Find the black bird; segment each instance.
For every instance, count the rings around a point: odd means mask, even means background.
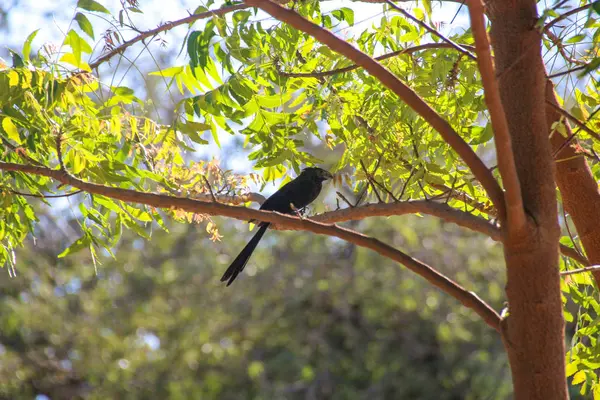
[[[322,182],[329,179],[333,178],[332,174],[323,169],[315,167],[304,168],[299,176],[282,187],[272,195],[261,205],[260,210],[275,211],[280,213],[291,214],[304,208],[318,197],[322,188]],[[266,222],[260,222],[258,231],[232,263],[221,278],[221,282],[228,281],[227,286],[231,285],[236,278],[243,270],[256,247],[270,224]]]

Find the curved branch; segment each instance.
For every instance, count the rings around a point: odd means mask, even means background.
[[[313,216],[311,220],[322,222],[333,223],[364,219],[368,217],[386,217],[420,213],[437,217],[443,220],[485,235],[496,241],[500,242],[504,242],[504,236],[502,231],[484,219],[456,209],[451,207],[446,204],[429,201],[420,200],[415,201],[387,203],[367,204],[362,206],[337,210]],[[563,255],[576,261],[585,266],[589,266],[590,262],[587,258],[572,248],[561,244],[560,249]]]
[[[600,135],[588,127],[582,122],[570,113],[552,102],[546,99],[546,104],[550,106],[565,117],[575,124],[575,125],[598,141],[600,141]]]
[[[580,71],[586,69],[589,65],[589,63],[586,63],[586,64],[559,72],[552,74],[547,77],[551,79],[559,77],[570,74],[571,73]]]
[[[466,142],[457,133],[448,122],[444,119],[412,90],[392,73],[371,57],[358,49],[351,44],[339,38],[329,31],[307,20],[292,10],[287,9],[269,0],[246,0],[246,3],[259,8],[283,22],[287,23],[297,29],[310,35],[336,52],[347,57],[362,67],[392,91],[435,129],[440,133],[443,138],[458,154],[466,163],[488,193],[503,220],[505,213],[504,194],[499,184],[483,162]]]
[[[498,85],[490,51],[490,47],[484,21],[484,8],[481,0],[469,0],[468,7],[477,55],[477,61],[482,78],[485,96],[485,101],[488,107],[493,130],[499,169],[505,189],[507,227],[509,231],[520,231],[525,228],[527,223],[519,179],[514,158],[508,124],[500,96]]]
[[[105,62],[109,60],[116,55],[124,52],[128,48],[138,42],[161,33],[172,29],[178,26],[215,16],[220,16],[233,11],[244,9],[250,7],[242,3],[228,6],[224,6],[218,9],[197,14],[193,14],[187,17],[161,25],[154,29],[143,32],[132,39],[127,41],[113,49],[104,55],[98,58],[93,62],[89,64],[91,70],[95,69]]]
[[[26,193],[10,189],[8,189],[11,193],[17,195],[25,197],[30,197],[46,199],[55,198],[65,198],[73,196],[83,192],[81,191],[83,190],[77,190],[73,192],[59,195],[50,195],[40,194]]]
[[[563,14],[546,24],[543,29],[544,32],[547,31],[559,22],[567,18],[572,15],[576,14],[589,8],[593,6],[593,2],[590,2],[590,3],[580,7],[576,8],[573,9]]]
[[[243,204],[248,202],[252,202],[256,203],[260,205],[266,200],[264,196],[259,193],[249,192],[250,193],[239,195],[228,195],[210,194],[206,194],[194,195],[193,198],[194,200],[205,201],[216,201],[220,203],[235,205]]]
[[[446,43],[425,43],[427,44],[418,45],[382,55],[373,58],[378,61],[381,61],[401,55],[406,54],[411,54],[420,51],[430,49],[455,48],[454,44]],[[306,73],[278,72],[281,76],[299,78],[322,78],[348,72],[360,68],[358,64],[353,64],[346,67],[327,71],[315,71]],[[474,49],[474,47],[467,45],[462,45],[463,48],[468,49]]]
[[[424,200],[418,200],[416,201],[411,201],[387,203],[373,203],[362,205],[358,207],[348,208],[328,212],[311,217],[311,220],[328,223],[335,223],[356,220],[360,220],[370,217],[386,217],[420,213],[437,217],[460,226],[485,235],[497,241],[502,241],[501,231],[486,220],[451,207],[447,204]]]
[[[400,263],[446,293],[450,295],[475,312],[492,328],[499,332],[500,317],[497,312],[475,294],[467,290],[429,266],[378,240],[356,232],[346,228],[273,212],[257,210],[211,202],[206,202],[173,196],[139,192],[132,190],[106,186],[83,181],[69,174],[65,171],[51,169],[44,167],[0,162],[0,169],[7,171],[14,171],[40,175],[52,178],[60,182],[88,192],[127,202],[142,204],[158,208],[175,208],[195,213],[204,213],[214,215],[220,215],[242,220],[254,219],[279,225],[290,230],[304,230],[319,234],[337,237],[361,247],[368,248],[384,256]]]
[[[452,47],[472,60],[476,60],[476,56],[474,55],[464,47],[456,43],[442,34],[438,31],[412,15],[405,10],[400,7],[396,5],[390,0],[386,0],[386,2],[389,6],[417,24],[422,27],[430,33],[436,36],[448,44]]]
[[[592,266],[571,270],[561,271],[560,274],[561,276],[565,276],[577,274],[587,272],[595,272],[600,271],[600,265],[592,265]]]

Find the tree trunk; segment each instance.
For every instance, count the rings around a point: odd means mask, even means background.
[[[584,155],[575,151],[579,141],[575,138],[565,145],[567,139],[558,132],[554,132],[551,137],[551,142],[554,154],[558,151],[556,155],[556,168],[557,182],[561,195],[564,208],[571,217],[589,260],[593,264],[600,264],[600,193],[598,185],[594,178]],[[552,123],[560,121],[561,115],[553,108],[548,105],[546,110],[548,127],[551,131]],[[546,100],[558,106],[558,104],[552,83],[548,81],[546,87]],[[600,271],[594,271],[594,278],[600,287]],[[564,121],[566,128],[567,137],[571,136],[572,132],[568,122]]]
[[[541,53],[541,35],[535,28],[537,17],[535,0],[494,0],[486,3],[491,23],[490,34],[494,51],[501,98],[507,117],[524,204],[529,220],[525,230],[518,232],[505,228],[507,236],[504,248],[507,267],[507,295],[510,313],[503,324],[504,342],[508,353],[514,387],[515,399],[567,399],[565,371],[564,323],[560,287],[559,264],[559,229],[552,153],[547,134],[545,95],[545,71]]]

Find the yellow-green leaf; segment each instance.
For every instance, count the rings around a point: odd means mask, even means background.
[[[585,371],[581,370],[582,371],[578,371],[573,377],[572,382],[573,385],[577,385],[585,381],[586,380],[586,376]]]
[[[74,66],[82,70],[86,71],[91,72],[91,69],[88,63],[82,61],[75,58],[74,54],[70,53],[68,53],[63,55],[60,59],[60,61]]]
[[[17,128],[10,117],[7,117],[2,120],[2,127],[5,132],[9,138],[19,144],[22,144],[22,141],[18,132]]]
[[[106,13],[106,14],[110,14],[110,12],[103,6],[99,3],[93,0],[79,0],[77,4],[77,7],[88,11]]]
[[[31,44],[33,40],[37,34],[39,30],[40,29],[38,29],[29,34],[29,35],[26,40],[23,47],[23,57],[25,62],[29,61],[30,57],[29,57],[31,50]]]

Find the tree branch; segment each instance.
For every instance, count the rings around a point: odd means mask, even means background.
[[[476,60],[476,56],[469,51],[465,48],[448,38],[435,29],[431,27],[424,22],[418,19],[400,7],[396,5],[390,0],[386,0],[386,2],[389,6],[417,24],[422,27],[430,33],[438,37],[442,40],[461,53],[465,55],[472,60]]]
[[[190,197],[195,200],[207,202],[211,201],[215,201],[220,203],[234,205],[240,205],[245,203],[250,202],[256,203],[260,205],[266,200],[264,196],[259,193],[249,192],[249,193],[238,195],[218,194],[214,194],[214,199],[211,194],[195,194]],[[174,191],[173,193],[176,195],[180,193]]]
[[[82,192],[82,190],[77,190],[73,192],[59,195],[48,195],[40,194],[26,193],[10,189],[8,189],[10,192],[16,195],[27,197],[32,197],[45,199],[56,198],[64,198],[73,196],[78,194]]]
[[[577,126],[582,130],[589,134],[595,139],[600,141],[600,134],[595,132],[580,121],[574,116],[567,111],[550,101],[546,99],[546,104],[551,106],[553,108],[558,112],[573,122]]]
[[[242,3],[229,6],[224,6],[218,9],[198,14],[194,14],[184,18],[158,26],[157,28],[143,32],[139,35],[123,43],[89,64],[91,70],[98,68],[103,63],[108,61],[117,54],[121,54],[128,48],[136,43],[141,41],[147,38],[172,29],[183,24],[192,23],[198,20],[205,19],[214,16],[220,16],[233,11],[244,9],[250,7]]]
[[[419,213],[434,216],[468,229],[481,233],[497,241],[502,241],[502,236],[500,230],[486,220],[472,215],[451,207],[447,204],[424,200],[417,200],[415,201],[402,201],[390,203],[371,203],[351,208],[347,208],[320,214],[311,217],[311,220],[327,223],[335,223],[356,220],[360,220],[370,217],[383,217],[396,216]]]
[[[572,15],[576,14],[589,8],[592,7],[593,3],[594,2],[590,2],[590,3],[580,7],[576,8],[573,9],[561,15],[550,22],[544,26],[543,31],[545,32],[547,31],[559,22],[567,18]]]
[[[319,234],[337,237],[361,247],[368,248],[384,256],[402,264],[463,304],[477,313],[489,326],[499,331],[500,317],[491,307],[472,292],[468,291],[450,279],[429,266],[378,240],[345,228],[337,226],[277,213],[227,205],[214,202],[205,202],[180,197],[140,192],[132,190],[106,186],[83,181],[69,174],[65,171],[51,169],[44,167],[0,162],[0,169],[40,175],[52,178],[60,182],[93,194],[101,195],[126,202],[142,204],[158,208],[170,209],[175,208],[184,210],[188,212],[225,216],[241,220],[247,220],[254,219],[279,225],[290,230],[304,230]]]
[[[583,65],[569,69],[549,75],[548,78],[550,78],[550,79],[559,77],[570,74],[570,73],[575,72],[582,70],[584,70],[589,64],[585,63],[587,64]]]
[[[509,230],[520,231],[526,227],[527,219],[524,208],[519,179],[516,168],[508,124],[500,96],[494,67],[490,51],[490,45],[485,27],[484,16],[484,9],[481,0],[469,0],[468,7],[477,55],[477,61],[482,78],[485,96],[485,100],[489,110],[493,130],[499,169],[505,189],[506,214]],[[502,223],[506,222],[501,218]]]
[[[555,35],[550,29],[544,32],[552,42],[557,48],[559,53],[563,56],[564,60],[572,64],[581,65],[585,65],[588,64],[584,61],[578,60],[567,54],[565,47],[560,38]]]
[[[279,74],[284,77],[307,78],[322,78],[352,71],[361,67],[355,63],[346,67],[327,71],[317,71],[301,73],[278,71]],[[454,45],[447,43],[429,43],[407,48],[375,57],[374,60],[381,61],[401,55],[406,54],[411,54],[420,51],[430,49],[455,48]],[[466,45],[461,46],[466,49],[474,49],[474,47]]]
[[[562,271],[560,273],[561,276],[565,276],[582,273],[587,272],[592,272],[599,271],[600,269],[600,265],[593,265],[591,266],[572,270]]]
[[[329,223],[336,223],[357,220],[361,220],[370,217],[386,217],[420,213],[437,217],[447,222],[453,223],[459,226],[485,235],[498,242],[504,242],[504,236],[502,231],[484,219],[451,207],[446,204],[423,200],[409,201],[390,203],[367,204],[357,207],[342,209],[312,216],[310,220]],[[560,249],[563,255],[576,261],[585,266],[590,266],[589,260],[574,249],[561,244]]]
[[[347,57],[366,70],[392,91],[435,129],[440,133],[443,138],[458,154],[466,163],[487,192],[498,210],[500,216],[505,216],[504,194],[499,184],[483,162],[472,149],[458,134],[449,123],[445,120],[410,88],[401,81],[392,73],[372,58],[349,43],[339,38],[329,31],[307,20],[292,10],[287,9],[269,0],[246,0],[246,4],[256,6],[279,20],[288,24],[303,32],[307,33],[336,52]]]

